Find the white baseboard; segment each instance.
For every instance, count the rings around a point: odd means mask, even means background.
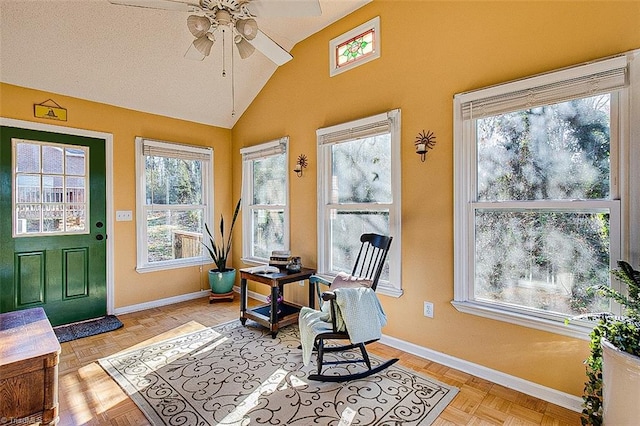
[[[543,400],[579,413],[582,409],[582,398],[547,387],[473,363],[408,342],[389,336],[383,335],[379,342],[401,350],[458,370]]]
[[[114,313],[115,315],[131,313],[177,303],[208,296],[210,294],[210,290],[203,290],[195,292],[152,301],[134,305],[131,305],[114,309]],[[234,287],[235,292],[239,293],[239,287]]]
[[[445,354],[389,336],[383,335],[379,342],[403,351],[473,375],[560,406],[578,412],[582,411],[582,399],[578,397],[513,376]],[[195,292],[115,309],[114,315],[130,313],[209,296],[209,290]],[[256,292],[248,291],[248,297],[266,303],[266,296]],[[234,287],[234,291],[239,293],[239,287]]]

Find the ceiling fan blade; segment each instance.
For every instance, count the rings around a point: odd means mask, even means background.
[[[120,5],[140,7],[156,9],[183,11],[192,12],[200,9],[199,0],[108,0],[110,3]]]
[[[293,59],[292,55],[280,46],[260,30],[258,30],[255,38],[249,41],[256,49],[263,53],[266,57],[279,66]]]
[[[297,17],[320,16],[322,13],[319,0],[250,0],[246,6],[252,14],[257,17]]]

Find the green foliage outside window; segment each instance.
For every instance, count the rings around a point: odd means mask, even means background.
[[[482,202],[512,202],[515,208],[477,208],[475,220],[476,256],[475,298],[508,303],[569,315],[596,312],[607,306],[605,300],[586,290],[590,287],[608,281],[610,216],[607,211],[592,208],[587,210],[556,209],[539,206],[545,202],[580,200],[610,200],[610,131],[609,94],[518,111],[477,120],[477,201]]]

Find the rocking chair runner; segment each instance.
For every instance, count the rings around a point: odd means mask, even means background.
[[[353,380],[363,378],[383,370],[399,360],[392,359],[372,367],[365,345],[377,341],[380,337],[363,342],[354,343],[348,329],[341,330],[338,323],[339,318],[337,314],[338,304],[336,293],[340,293],[342,288],[359,288],[357,297],[372,302],[367,305],[370,309],[364,313],[372,319],[378,313],[384,315],[375,295],[369,295],[373,300],[364,298],[366,292],[372,292],[376,289],[393,238],[371,233],[360,236],[361,246],[355,264],[350,276],[343,274],[339,275],[332,283],[318,276],[310,277],[310,283],[316,286],[320,299],[330,303],[330,325],[316,335],[314,341],[314,347],[317,351],[317,374],[309,375],[309,379],[313,380],[337,382]],[[330,375],[322,374],[322,366],[348,363],[363,363],[367,366],[367,370],[359,373],[339,375]],[[325,353],[349,350],[359,348],[362,355],[362,359],[355,359],[331,361],[325,361],[324,357]],[[334,346],[325,344],[325,340],[349,340],[349,344]],[[329,291],[321,292],[319,285],[329,286]],[[309,319],[313,321],[319,318],[312,315]],[[359,306],[354,309],[360,312],[363,307]],[[301,315],[300,321],[305,321],[305,316]],[[305,325],[301,323],[301,327]]]

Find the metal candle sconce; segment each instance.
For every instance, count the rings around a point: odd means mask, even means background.
[[[423,129],[422,133],[419,133],[414,143],[416,151],[416,153],[421,156],[421,160],[423,163],[426,159],[427,152],[434,147],[436,143],[435,139],[435,135],[431,131],[425,132]]]
[[[302,177],[303,168],[306,168],[308,165],[308,163],[306,155],[302,154],[301,154],[298,158],[293,170],[297,175],[298,177]]]

